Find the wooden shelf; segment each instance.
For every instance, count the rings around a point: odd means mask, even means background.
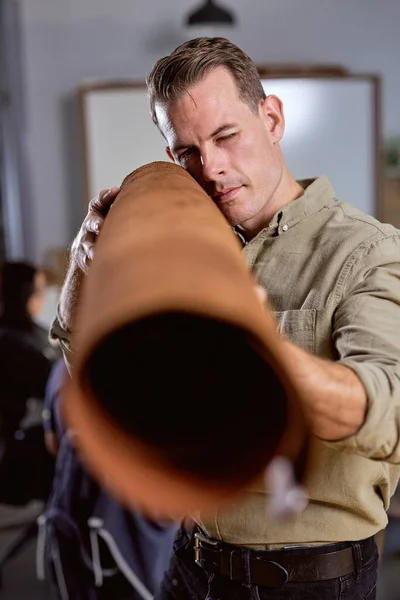
[[[393,172],[389,177],[386,176],[383,182],[381,221],[393,224],[396,227],[400,228],[400,173],[399,171],[396,177]]]

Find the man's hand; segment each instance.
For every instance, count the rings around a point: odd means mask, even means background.
[[[58,309],[58,316],[62,329],[67,332],[73,331],[73,324],[79,299],[81,283],[93,259],[95,242],[103,224],[106,216],[119,191],[119,187],[113,187],[109,190],[102,190],[99,195],[90,201],[88,212],[76,237],[71,247],[69,266],[60,295]]]
[[[71,260],[83,273],[87,273],[88,268],[94,256],[94,246],[98,235],[104,222],[106,216],[119,191],[119,187],[112,187],[114,188],[102,190],[95,198],[90,201],[88,212],[74,241],[71,248]]]
[[[268,298],[266,290],[260,285],[256,285],[255,288],[255,292],[257,296],[257,297],[263,306],[266,304]]]

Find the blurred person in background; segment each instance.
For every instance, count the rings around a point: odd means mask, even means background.
[[[15,505],[22,505],[33,499],[46,500],[51,483],[53,472],[53,459],[46,449],[44,439],[41,412],[47,381],[54,362],[60,356],[59,351],[50,345],[47,330],[35,322],[35,318],[39,315],[45,299],[46,277],[42,270],[27,262],[5,261],[0,267],[0,467],[0,502]]]
[[[138,511],[128,510],[102,488],[86,469],[75,450],[73,442],[73,431],[66,426],[62,418],[61,402],[63,386],[70,375],[62,358],[54,364],[46,385],[44,419],[45,440],[48,451],[56,458],[55,473],[51,490],[40,523],[38,559],[42,567],[38,573],[40,578],[49,580],[56,597],[68,597],[75,600],[149,600],[157,589],[168,566],[178,523],[164,520],[157,521],[147,518]]]

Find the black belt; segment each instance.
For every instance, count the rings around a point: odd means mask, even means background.
[[[351,543],[345,548],[342,543],[329,545],[329,549],[325,546],[313,547],[313,552],[308,554],[304,547],[285,550],[250,550],[248,568],[245,567],[243,548],[213,540],[197,532],[194,536],[194,548],[195,562],[206,571],[228,577],[231,580],[236,580],[249,584],[270,587],[279,587],[288,582],[307,582],[327,580],[347,575],[355,571],[355,566],[353,550]],[[359,542],[363,563],[372,557],[375,551],[375,541],[372,537]],[[334,550],[337,545],[340,549]]]

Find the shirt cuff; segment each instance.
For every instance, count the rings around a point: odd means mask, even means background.
[[[337,450],[358,454],[374,460],[385,461],[394,464],[400,464],[400,433],[398,428],[400,411],[400,406],[395,393],[397,386],[390,385],[390,375],[384,368],[368,363],[362,363],[351,360],[344,360],[338,362],[352,369],[362,382],[366,390],[367,396],[367,410],[364,422],[356,433],[346,438],[335,441],[325,441],[326,445]]]

